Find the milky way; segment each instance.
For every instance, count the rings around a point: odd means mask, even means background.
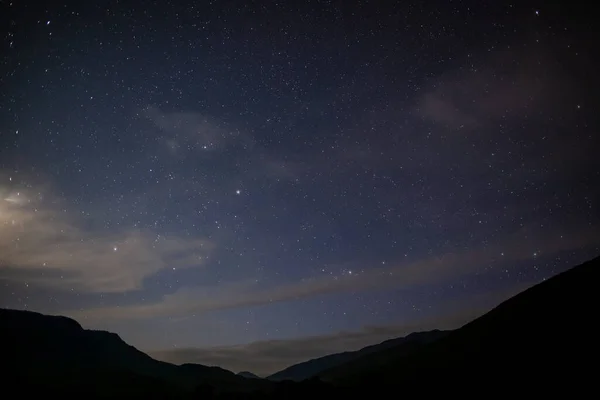
[[[166,361],[207,363],[266,375],[292,363],[333,352],[354,349],[417,330],[457,327],[517,292],[598,253],[600,242],[597,94],[592,21],[584,9],[486,1],[415,3],[369,2],[210,2],[53,2],[45,7],[6,1],[1,3],[2,26],[0,81],[0,306],[72,316],[85,327],[115,331],[129,343]]]

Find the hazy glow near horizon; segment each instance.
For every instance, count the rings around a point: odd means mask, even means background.
[[[414,330],[455,326],[521,289],[597,254],[600,238],[597,185],[600,168],[600,122],[595,114],[596,68],[584,54],[594,54],[596,44],[575,15],[557,15],[549,6],[534,10],[524,4],[439,2],[426,8],[415,2],[340,2],[316,8],[308,2],[226,8],[216,2],[210,5],[156,2],[139,11],[99,7],[98,2],[79,2],[62,7],[13,1],[7,5],[7,55],[0,64],[0,306],[71,315],[87,327],[116,331],[131,345],[169,357],[263,374],[306,357],[355,348]],[[286,353],[286,343],[293,343],[298,353]]]

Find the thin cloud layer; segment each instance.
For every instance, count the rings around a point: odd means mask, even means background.
[[[41,195],[28,192],[0,189],[0,277],[64,289],[80,290],[86,292],[124,292],[141,288],[144,279],[166,268],[181,268],[201,265],[214,246],[210,241],[198,238],[165,237],[141,230],[128,230],[120,232],[89,230],[84,227],[83,222],[55,206]]]
[[[219,121],[197,112],[164,112],[158,108],[153,106],[149,106],[143,110],[143,114],[157,126],[166,136],[166,142],[167,146],[171,152],[176,153],[180,151],[180,149],[210,151],[221,150],[227,146],[237,144],[247,147],[251,145],[252,141],[249,137]]]
[[[172,294],[166,295],[159,302],[121,307],[108,307],[89,309],[83,312],[66,310],[65,313],[76,318],[84,318],[88,320],[112,320],[136,318],[148,318],[160,316],[178,317],[215,311],[264,305],[273,303],[290,301],[333,293],[354,292],[392,287],[396,289],[410,288],[419,285],[430,285],[484,271],[487,266],[498,265],[508,269],[517,262],[537,257],[547,256],[600,243],[598,232],[592,231],[572,231],[556,233],[523,229],[523,230],[497,243],[480,249],[459,251],[408,263],[401,263],[388,267],[369,268],[363,273],[348,273],[337,276],[327,275],[286,284],[268,286],[254,280],[222,284],[217,286],[185,287]]]
[[[218,366],[233,371],[250,371],[260,376],[267,376],[295,364],[334,353],[357,350],[363,347],[381,342],[388,339],[405,336],[419,327],[391,325],[387,326],[366,327],[362,330],[357,332],[339,332],[334,334],[285,340],[275,340],[255,342],[243,345],[203,348],[184,348],[162,351],[150,352],[149,354],[156,359],[176,364],[193,363]]]
[[[564,97],[569,88],[565,77],[554,68],[552,56],[539,45],[533,43],[522,49],[509,49],[502,51],[492,51],[488,57],[481,62],[470,58],[460,68],[437,77],[417,102],[417,110],[423,117],[450,128],[480,128],[491,122],[504,120],[508,117],[517,118],[532,116],[551,105],[557,96]]]
[[[438,310],[438,315],[409,323],[375,326],[365,326],[362,330],[352,332],[344,331],[331,334],[283,340],[273,340],[254,342],[242,345],[205,348],[180,348],[150,352],[151,357],[176,364],[191,363],[220,366],[233,371],[250,371],[260,376],[267,376],[295,364],[331,354],[356,350],[394,338],[403,337],[411,333],[421,331],[455,329],[481,315],[506,299],[529,287],[532,283],[524,283],[504,289],[474,296],[446,305],[443,310]],[[469,306],[465,307],[464,301],[468,301]]]

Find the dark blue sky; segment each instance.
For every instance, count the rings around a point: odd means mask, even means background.
[[[163,359],[179,362],[191,361],[266,374],[301,359],[359,347],[416,330],[458,326],[520,290],[598,253],[600,223],[597,188],[599,183],[597,98],[598,88],[591,20],[576,4],[537,8],[528,2],[455,1],[393,5],[389,2],[253,2],[117,1],[33,3],[3,1],[1,6],[0,128],[0,306],[71,315],[87,327],[116,331],[128,342]],[[281,349],[302,348],[292,356]]]

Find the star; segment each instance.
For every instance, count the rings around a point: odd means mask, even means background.
[[[14,14],[5,34],[11,61],[1,71],[3,105],[0,109],[0,238],[1,306],[10,305],[11,291],[19,297],[26,277],[32,297],[27,306],[52,311],[122,307],[115,315],[135,315],[142,306],[144,323],[114,323],[134,345],[162,349],[175,342],[201,348],[265,339],[279,328],[281,337],[357,330],[372,323],[395,324],[410,308],[429,309],[423,302],[432,303],[431,318],[443,317],[448,303],[472,313],[475,290],[508,292],[529,280],[549,276],[597,247],[586,239],[600,228],[593,203],[600,164],[589,94],[599,92],[590,58],[595,42],[570,15],[561,14],[554,8],[513,2],[509,9],[476,2],[436,8],[434,30],[429,11],[415,8],[398,24],[401,2],[381,2],[374,8],[367,2],[350,2],[326,19],[309,4],[286,5],[252,4],[232,22],[228,7],[169,6],[166,2],[152,2],[143,10],[129,10],[126,19],[111,19],[111,28],[98,24],[94,2],[81,2],[76,9],[13,1]],[[236,331],[198,335],[208,321],[189,317],[194,309],[209,312],[224,326],[240,326],[251,320],[252,335]],[[185,318],[178,324],[166,324],[158,335],[139,329],[176,316]],[[536,34],[513,27],[516,20],[533,22]],[[545,62],[543,78],[537,74],[539,63],[557,56],[562,65]],[[89,293],[113,293],[106,305]],[[268,29],[250,16],[256,12],[270,21]],[[33,23],[41,35],[23,35],[21,31]],[[353,318],[318,318],[318,314],[347,315]],[[339,17],[351,28],[339,35]],[[560,95],[564,79],[570,81],[567,95]],[[47,294],[56,296],[51,310],[45,302]],[[456,15],[470,15],[457,25]],[[158,53],[165,62],[151,63]],[[35,46],[52,51],[29,52]],[[301,315],[312,319],[298,325]],[[362,17],[377,12],[377,20]],[[161,25],[151,24],[158,14]]]

